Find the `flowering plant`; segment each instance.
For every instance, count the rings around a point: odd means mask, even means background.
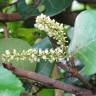
[[[41,58],[42,59],[47,60],[51,62],[57,61],[63,59],[65,55],[67,48],[67,46],[65,45],[67,41],[66,40],[66,33],[64,31],[64,25],[57,22],[53,19],[52,21],[50,18],[50,17],[42,14],[39,16],[37,16],[36,20],[36,24],[34,26],[40,30],[41,30],[45,31],[48,35],[49,37],[53,37],[53,39],[57,40],[57,44],[60,46],[55,49],[45,49],[47,50],[37,49],[35,48],[27,50],[28,51],[23,50],[23,51],[19,53],[14,49],[12,50],[14,51],[6,50],[4,54],[2,54],[2,60],[5,62],[10,62],[12,60],[23,60],[27,59],[32,62],[39,62]]]

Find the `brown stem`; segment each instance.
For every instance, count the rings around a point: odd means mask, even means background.
[[[76,12],[62,12],[62,13],[56,16],[52,17],[53,18],[54,18],[59,22],[66,24],[71,25],[73,26],[74,24],[74,20],[75,22],[76,16],[79,14]],[[0,13],[0,21],[3,22],[11,22],[23,20],[23,18],[17,13],[8,14],[6,13]],[[34,16],[32,16],[29,18],[27,18],[33,21],[31,22],[34,22],[36,17]]]
[[[88,89],[92,89],[94,87],[82,76],[79,72],[75,77],[79,79]]]
[[[30,96],[26,93],[23,93],[19,96]]]
[[[74,76],[80,80],[88,89],[92,89],[93,87],[84,77],[80,74],[75,66],[75,58],[76,57],[72,56],[70,58],[71,65],[72,63],[72,68],[76,70],[77,72]],[[72,70],[72,69],[71,68],[71,70]]]
[[[7,24],[6,23],[2,23],[5,25],[3,25],[4,33],[4,37],[7,38],[9,37],[9,32],[7,28]]]
[[[10,70],[15,74],[18,76],[33,80],[44,83],[45,84],[53,88],[60,89],[70,93],[76,94],[78,96],[92,96],[92,92],[91,91],[86,89],[82,89],[73,85],[67,84],[65,84],[57,80],[52,79],[46,76],[38,74],[34,72],[27,71],[20,69],[18,69],[14,67],[10,64],[4,64],[4,67],[8,69],[9,70]]]
[[[20,15],[17,13],[8,14],[6,13],[0,13],[0,21],[3,22],[7,22],[18,21],[22,20]]]
[[[72,68],[68,66],[66,65],[68,64],[64,64],[60,63],[56,65],[58,66],[72,74],[72,75],[80,80],[86,87],[86,88],[91,89],[94,87],[86,80],[85,79],[79,72],[78,74],[78,70],[74,68]]]

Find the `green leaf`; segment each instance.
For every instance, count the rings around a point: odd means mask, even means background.
[[[25,3],[28,5],[33,4],[33,0],[25,0]]]
[[[6,2],[6,0],[0,0],[0,3],[2,3]]]
[[[5,6],[3,6],[9,2],[6,0],[0,0],[0,10],[1,12],[4,7],[5,9]]]
[[[95,42],[96,38],[96,21],[95,23],[96,19],[96,11],[94,10],[87,10],[85,11],[81,13],[79,13],[81,14],[77,16],[75,24],[74,32],[72,41],[69,47],[69,52],[73,52],[81,61],[81,63],[85,65],[84,70],[83,68],[83,73],[87,75],[90,75],[96,73],[96,54],[95,50],[96,52],[96,45],[95,47],[96,40]]]
[[[87,4],[87,9],[96,9],[96,4]]]
[[[44,75],[49,76],[51,75],[54,65],[55,64],[53,64],[48,61],[41,60],[38,64],[37,62],[36,72],[37,72]]]
[[[15,39],[16,38],[0,39],[0,54],[5,53],[5,50],[13,50],[13,49],[16,49],[17,50],[17,52],[21,52],[22,50],[27,50],[31,48],[31,46],[26,42],[22,40],[19,39]],[[31,70],[31,71],[34,71],[35,69],[36,64],[32,64],[32,63],[30,63],[30,61],[27,60],[24,60],[24,61],[15,61],[14,59],[12,62],[9,63],[12,63],[15,66],[19,68],[26,69],[26,70]],[[0,59],[0,62],[2,62],[2,60]],[[7,64],[8,62],[6,62]],[[0,57],[0,58],[2,58]],[[1,55],[0,55],[1,56]],[[4,62],[3,62],[4,63]]]
[[[54,92],[55,93],[53,89],[43,89],[43,90],[39,92],[39,96],[54,96]]]
[[[7,7],[6,6],[3,10],[4,13],[6,13],[10,14],[16,12],[16,6],[14,4],[13,6]]]
[[[29,17],[34,15],[35,16],[39,15],[43,12],[45,14],[50,16],[54,16],[54,15],[58,14],[63,11],[68,7],[71,5],[72,1],[73,0],[40,0],[40,4],[36,7],[36,3],[38,2],[34,2],[34,4],[29,6],[27,4],[26,6],[25,0],[19,0],[18,4],[17,5],[17,9],[20,14],[21,14],[24,19],[28,18]]]
[[[73,1],[72,7],[71,10],[74,11],[80,10],[84,10],[84,6],[85,7],[83,3],[79,3],[78,1]]]
[[[44,12],[45,10],[45,6],[43,5],[39,5],[38,8],[39,13],[40,12]]]
[[[35,48],[39,48],[43,49],[43,50],[47,48],[48,49],[52,48],[52,45],[48,37],[44,38],[42,41],[42,42],[38,43],[32,47]]]
[[[81,71],[87,75],[90,75],[96,73],[96,40],[91,42],[89,44],[83,48],[80,49],[76,54],[76,55],[79,59],[79,61],[80,59],[82,63],[86,65],[85,66],[83,70]]]
[[[3,38],[4,38],[4,34],[2,33],[0,33],[0,39]]]
[[[53,67],[54,67],[54,64],[53,64],[48,61],[41,60],[41,61],[37,63],[36,72],[37,72],[44,75],[49,76],[51,75]],[[34,48],[39,48],[43,49],[43,50],[47,48],[48,49],[52,48],[52,45],[48,37],[44,39],[43,38],[42,42],[39,43],[34,46]]]
[[[0,67],[0,96],[20,96],[20,95],[24,90],[22,86],[22,84],[20,80],[14,75],[13,76],[12,72],[9,71],[1,66]]]
[[[20,21],[16,21],[18,22],[8,22],[7,25],[8,30],[12,33],[14,32],[22,26],[22,22]]]
[[[13,37],[21,39],[26,41],[31,45],[33,45],[35,42],[37,38],[37,36],[33,34],[32,33],[37,30],[30,28],[31,29],[27,28],[19,28],[15,30],[14,31],[12,34]]]
[[[21,39],[27,41],[30,45],[34,45],[36,40],[40,37],[40,38],[44,38],[46,34],[45,33],[45,32],[38,30],[34,28],[18,28],[14,30],[15,31],[11,33],[12,37]],[[43,35],[42,36],[42,37],[39,36]],[[38,36],[38,34],[39,34],[39,35]]]

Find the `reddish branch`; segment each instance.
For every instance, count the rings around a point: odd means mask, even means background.
[[[80,80],[86,87],[86,88],[91,89],[93,89],[93,86],[80,74],[77,69],[73,67],[74,68],[72,68],[68,66],[67,65],[67,64],[58,63],[57,65],[68,72],[72,74],[72,77],[73,75],[76,79],[77,77],[79,81]]]
[[[70,25],[74,25],[74,20],[75,22],[76,17],[78,14],[79,13],[71,12],[64,12],[60,14],[56,16],[52,17],[53,18],[54,18],[58,21],[62,23]],[[22,17],[17,13],[8,14],[6,13],[0,13],[0,21],[3,22],[11,22],[18,21],[22,20]],[[33,23],[35,20],[35,16],[32,16],[29,18],[28,19],[32,20]]]
[[[21,16],[17,13],[8,14],[6,13],[0,13],[0,21],[5,22],[9,22],[22,20]]]
[[[33,80],[44,83],[44,84],[48,85],[48,87],[59,89],[63,90],[70,93],[76,94],[76,96],[92,96],[92,92],[91,91],[86,89],[82,89],[73,85],[67,84],[65,84],[57,80],[52,79],[46,76],[41,75],[34,72],[26,71],[19,69],[18,69],[14,67],[10,64],[4,64],[4,67],[8,69],[9,70],[10,70],[15,74],[18,76]]]
[[[26,93],[23,93],[19,96],[30,96]]]
[[[79,14],[75,12],[64,12],[58,15],[56,16],[58,17],[55,16],[56,19],[61,22],[65,24],[72,25],[74,25],[74,20],[75,22],[76,16]],[[22,20],[22,17],[17,13],[8,14],[4,13],[0,13],[0,21],[5,22],[9,22],[18,21]],[[82,3],[94,3],[92,4],[96,3],[96,0],[76,0]],[[33,16],[30,17],[33,21],[35,17]],[[36,4],[38,4],[39,0],[35,0]]]

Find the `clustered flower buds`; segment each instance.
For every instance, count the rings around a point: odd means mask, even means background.
[[[14,48],[12,51],[6,50],[4,54],[2,54],[2,60],[5,62],[9,62],[13,60],[18,60],[16,61],[21,60],[29,60],[31,62],[38,62],[41,60],[39,59],[47,60],[51,62],[58,61],[62,59],[63,59],[64,55],[62,51],[62,48],[61,50],[59,47],[57,48],[55,50],[53,49],[44,49],[46,50],[38,49],[40,50],[36,49],[30,49],[26,51],[24,49],[23,51],[18,53]]]
[[[46,16],[42,14],[39,16],[37,16],[36,21],[35,27],[46,32],[48,32],[46,33],[50,36],[48,37],[52,37],[57,40],[57,44],[61,45],[55,49],[48,49],[44,50],[40,49],[35,49],[35,48],[27,50],[28,51],[23,50],[23,51],[18,53],[15,49],[10,51],[11,50],[6,50],[4,54],[2,54],[2,58],[3,62],[11,62],[13,60],[28,60],[32,62],[39,62],[41,58],[42,59],[47,60],[51,62],[58,61],[64,58],[66,51],[67,48],[65,44],[66,44],[66,39],[65,41],[66,37],[66,33],[64,33],[64,25],[57,22],[53,19],[52,21],[49,16]]]
[[[66,38],[66,33],[64,31],[64,25],[57,22],[53,19],[52,21],[50,18],[50,17],[43,14],[39,15],[41,16],[37,16],[36,21],[35,27],[39,29],[40,30],[41,30],[45,31],[48,35],[50,37],[54,37],[52,38],[57,40],[57,44],[59,44],[61,48],[65,49],[66,51],[67,47],[66,45],[65,47],[65,45],[67,41],[65,40]]]

